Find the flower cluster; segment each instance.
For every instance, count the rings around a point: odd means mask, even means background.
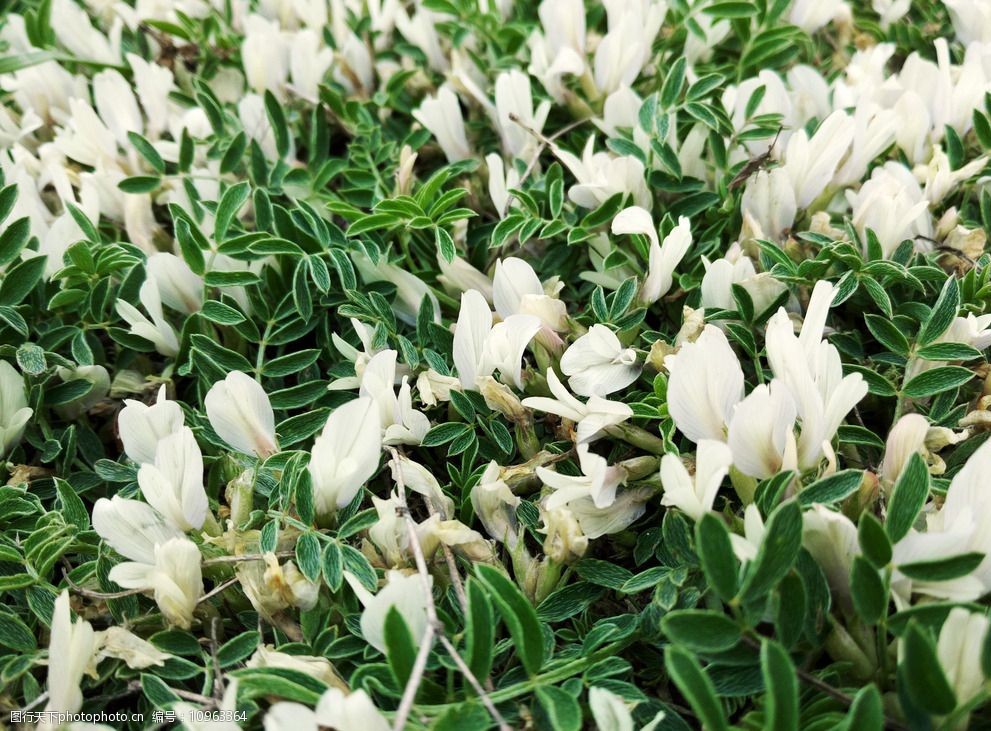
[[[178,0],[14,2],[0,24],[0,451],[9,478],[0,490],[0,706],[62,714],[128,708],[176,711],[195,730],[195,711],[237,712],[264,730],[450,728],[642,729],[743,726],[955,729],[984,723],[991,694],[991,505],[986,488],[991,469],[991,251],[991,10],[983,0],[741,0]]]

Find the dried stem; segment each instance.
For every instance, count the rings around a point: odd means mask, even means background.
[[[425,559],[416,531],[416,525],[409,511],[406,501],[406,490],[401,471],[397,469],[394,473],[397,484],[397,499],[400,505],[397,512],[405,521],[410,542],[418,572],[422,579],[426,600],[427,628],[396,714],[393,727],[396,731],[400,731],[404,728],[410,713],[426,667],[427,658],[436,636],[452,658],[461,673],[466,677],[493,718],[498,724],[501,731],[510,731],[510,727],[500,713],[480,683],[452,644],[445,636],[443,626],[438,617],[432,591],[432,586]],[[390,452],[395,463],[399,465],[399,456],[396,448],[390,448]]]
[[[208,566],[222,564],[264,560],[267,554],[243,554],[245,555],[225,556],[221,556],[207,559],[202,562],[202,566]],[[289,558],[295,555],[293,551],[281,551],[273,554],[278,558]]]
[[[215,587],[209,592],[198,599],[198,604],[202,603],[225,590],[239,581],[239,577],[235,577]]]
[[[118,599],[143,593],[146,589],[131,589],[118,592],[111,592],[109,593],[99,592],[85,588],[75,583],[69,578],[67,574],[63,574],[63,578],[74,592],[82,596],[89,598],[103,601],[113,599]]]

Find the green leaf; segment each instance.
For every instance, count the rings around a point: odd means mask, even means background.
[[[696,548],[708,584],[724,602],[728,602],[736,595],[738,586],[739,564],[733,551],[728,529],[720,518],[711,513],[706,513],[695,526]]]
[[[295,555],[298,567],[305,577],[311,581],[319,580],[321,569],[321,556],[319,540],[315,534],[310,531],[300,536],[295,547]]]
[[[661,92],[660,101],[661,106],[665,109],[670,109],[674,106],[684,89],[687,60],[684,56],[679,56],[669,70],[664,82]]]
[[[278,424],[276,430],[279,437],[279,443],[283,448],[293,446],[311,437],[323,428],[326,423],[331,410],[325,407],[320,407],[284,420]]]
[[[245,316],[236,309],[220,302],[211,300],[204,303],[202,308],[199,313],[207,319],[218,324],[227,326],[239,324],[245,321]]]
[[[133,194],[143,194],[152,192],[158,189],[161,184],[161,179],[157,176],[133,176],[124,179],[119,182],[117,187],[124,193]]]
[[[944,715],[955,709],[956,701],[954,693],[944,674],[932,641],[915,621],[910,621],[903,636],[900,655],[902,668],[900,679],[904,681],[905,690],[915,705],[931,714]]]
[[[864,472],[860,470],[847,469],[821,479],[802,489],[798,496],[799,503],[805,507],[816,503],[827,505],[832,505],[843,500],[856,491],[863,481]]]
[[[932,582],[947,581],[965,576],[974,571],[983,561],[985,554],[977,552],[959,554],[948,558],[920,561],[898,565],[898,570],[903,574],[914,580]]]
[[[907,383],[902,391],[903,395],[910,398],[925,398],[962,385],[974,377],[974,373],[969,369],[959,366],[946,366],[926,371],[914,377]]]
[[[21,303],[32,291],[42,278],[46,262],[47,256],[35,256],[18,263],[8,270],[0,287],[0,305],[16,305]]]
[[[533,675],[539,671],[544,659],[544,644],[539,622],[534,608],[515,585],[497,568],[487,565],[475,565],[476,575],[489,591],[489,595],[507,626],[514,642],[514,648],[528,674]]]
[[[747,599],[757,598],[767,594],[790,569],[797,558],[802,538],[802,517],[801,510],[797,502],[789,501],[779,505],[770,516],[766,525],[764,536],[756,557],[749,565],[740,594]]]
[[[0,266],[5,267],[19,258],[30,237],[30,219],[25,216],[12,222],[0,235]]]
[[[679,646],[668,646],[664,653],[665,669],[680,692],[687,700],[703,726],[708,731],[727,731],[728,727],[722,706],[716,695],[712,682],[692,654]]]
[[[34,634],[24,622],[13,614],[0,610],[0,645],[18,652],[29,653],[35,651],[36,643]]]
[[[862,556],[855,556],[851,572],[851,593],[855,610],[862,620],[869,625],[876,624],[886,613],[888,602],[887,592],[877,569],[866,559]]]
[[[740,629],[732,619],[721,612],[706,610],[687,609],[672,611],[665,615],[661,621],[661,629],[669,639],[695,652],[706,653],[714,653],[727,650],[735,646],[740,640],[741,634]]]
[[[344,570],[349,572],[355,576],[365,588],[372,592],[377,590],[378,579],[375,571],[364,555],[349,545],[343,544],[339,544],[342,552]]]
[[[884,727],[884,714],[881,696],[874,684],[868,683],[856,695],[843,724],[842,731],[881,731]]]
[[[421,443],[421,447],[429,447],[438,446],[450,442],[471,430],[471,426],[467,424],[454,422],[450,422],[437,425],[430,429],[424,437]]]
[[[761,649],[761,667],[766,689],[766,718],[762,728],[773,731],[797,731],[799,723],[798,681],[794,666],[787,652],[779,643],[769,639],[764,639]]]
[[[883,525],[872,513],[865,512],[860,515],[858,526],[858,542],[865,558],[876,568],[883,568],[889,564],[892,558],[892,545]]]
[[[930,487],[930,478],[927,465],[920,454],[915,453],[910,458],[902,470],[892,490],[887,512],[885,527],[891,544],[895,544],[908,534],[929,495]]]
[[[127,134],[128,139],[138,152],[158,174],[165,174],[165,163],[161,156],[148,140],[136,132],[130,131]]]
[[[455,244],[450,234],[444,229],[438,226],[435,231],[435,238],[437,249],[446,262],[450,263],[454,260],[456,253],[456,249]]]
[[[982,352],[968,345],[961,343],[936,343],[923,347],[916,351],[916,355],[922,359],[936,361],[953,361],[957,360],[964,361],[971,360],[982,357]]]
[[[468,608],[465,618],[465,628],[464,643],[466,652],[464,659],[475,676],[483,679],[489,676],[492,667],[496,625],[493,607],[485,591],[479,581],[473,577],[468,577],[465,588]]]
[[[404,687],[408,681],[411,674],[417,653],[416,647],[410,630],[398,609],[394,605],[389,607],[385,619],[383,636],[386,647],[386,657],[399,687]]]
[[[865,317],[866,325],[876,340],[889,350],[903,356],[908,356],[910,346],[907,338],[889,318],[867,313]]]
[[[63,516],[67,522],[76,526],[80,531],[87,530],[90,526],[89,514],[84,503],[70,483],[62,478],[55,478],[54,480],[59,500],[59,505]]]
[[[336,592],[341,588],[343,577],[343,558],[340,546],[335,540],[327,543],[323,550],[321,566],[324,580],[332,592]]]
[[[180,700],[178,695],[162,680],[154,675],[142,673],[140,677],[142,691],[146,698],[151,702],[154,707],[161,708],[169,708],[174,703]]]
[[[287,121],[282,107],[276,98],[271,92],[266,90],[264,97],[264,102],[266,111],[275,139],[277,152],[280,158],[284,158],[289,154],[290,140],[290,133]]]
[[[261,637],[259,631],[251,630],[242,633],[223,644],[217,650],[217,659],[221,668],[227,668],[246,659],[252,655],[258,647]]]
[[[933,342],[949,328],[957,314],[960,304],[959,284],[955,276],[950,276],[946,280],[939,296],[927,320],[923,325],[916,340],[918,344],[924,346]]]
[[[574,695],[560,688],[553,686],[539,686],[536,690],[536,696],[542,709],[547,716],[551,728],[557,731],[579,731],[582,727],[582,714],[581,709]]]
[[[44,350],[38,346],[32,343],[24,343],[17,350],[15,355],[18,365],[25,374],[37,376],[45,372],[48,366]]]
[[[229,226],[237,214],[247,201],[250,196],[250,186],[248,182],[243,181],[228,188],[224,193],[218,205],[215,217],[214,239],[220,243],[226,239]]]

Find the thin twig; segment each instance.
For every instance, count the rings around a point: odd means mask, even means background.
[[[404,728],[424,673],[429,652],[434,643],[435,635],[453,659],[456,665],[478,694],[483,704],[497,723],[501,731],[512,731],[480,683],[452,644],[445,636],[443,626],[439,620],[434,602],[431,583],[425,559],[416,531],[416,525],[409,511],[406,501],[406,490],[402,475],[401,469],[396,469],[394,473],[398,489],[397,498],[399,505],[397,511],[404,519],[418,572],[422,579],[426,600],[427,628],[394,720],[394,731],[400,731]],[[399,456],[396,448],[389,448],[392,457],[398,468]]]
[[[441,543],[441,547],[444,554],[452,582],[461,607],[465,615],[467,615],[468,609],[467,599],[464,587],[456,562],[453,552],[447,544]],[[437,512],[434,508],[430,500],[425,501],[428,512],[432,517]]]
[[[264,560],[268,554],[243,554],[245,555],[222,556],[206,559],[202,562],[202,566],[208,566],[222,564]],[[278,558],[286,558],[295,556],[294,551],[281,551],[273,554]]]
[[[182,699],[215,709],[219,707],[219,703],[216,699],[200,694],[176,688],[169,688],[173,693]],[[142,691],[142,686],[141,681],[131,681],[128,685],[129,690],[136,691]]]
[[[214,671],[214,675],[213,694],[216,699],[222,700],[224,695],[224,687],[223,676],[218,655],[217,625],[221,623],[219,617],[212,617],[209,625],[210,639],[210,649]],[[217,588],[223,588],[223,584],[222,586]]]
[[[99,592],[85,588],[75,583],[65,573],[63,577],[73,591],[78,594],[88,598],[100,600],[118,599],[143,593],[146,589],[131,589],[118,592],[111,592],[109,593]]]
[[[200,597],[197,603],[198,604],[202,603],[223,591],[239,581],[239,577],[235,577],[215,587],[209,592]]]
[[[518,189],[524,183],[533,172],[543,151],[548,147],[554,148],[553,142],[560,137],[587,122],[591,118],[585,118],[572,122],[548,137],[528,126],[514,113],[509,113],[509,119],[523,128],[538,140],[539,144],[518,183]],[[510,192],[500,216],[505,217],[515,196]]]

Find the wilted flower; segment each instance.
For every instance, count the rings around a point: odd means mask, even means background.
[[[381,424],[378,407],[371,398],[360,397],[337,408],[330,414],[321,434],[316,438],[308,467],[312,482],[314,506],[318,516],[328,515],[348,505],[361,488],[378,469],[381,449]]]
[[[575,393],[586,396],[603,396],[627,387],[635,381],[641,372],[636,353],[632,348],[624,348],[615,333],[604,325],[596,324],[569,346],[562,357],[560,363],[562,372],[569,377],[569,384]]]
[[[125,628],[117,626],[111,626],[96,634],[96,644],[98,651],[96,662],[107,657],[123,660],[129,668],[138,669],[161,666],[173,656],[161,651],[149,642],[139,637]]]
[[[484,527],[487,533],[494,539],[512,546],[518,538],[518,523],[515,510],[521,501],[511,490],[501,476],[501,469],[495,461],[491,461],[479,480],[471,490],[470,495],[473,511]]]
[[[274,414],[267,394],[259,383],[243,372],[231,371],[224,380],[214,384],[205,397],[205,405],[210,424],[219,437],[236,451],[246,455],[255,455],[263,459],[278,451],[275,435]]]
[[[544,554],[551,560],[560,563],[571,563],[583,557],[588,549],[588,537],[582,532],[580,524],[572,512],[566,508],[546,509],[540,513],[544,524],[540,530],[546,535],[543,545]]]

